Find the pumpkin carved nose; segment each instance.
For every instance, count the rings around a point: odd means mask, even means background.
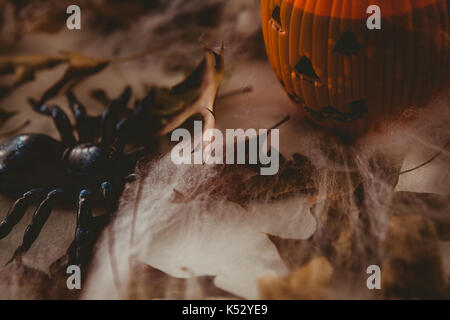
[[[336,53],[343,54],[348,56],[352,55],[356,55],[360,53],[362,51],[362,47],[356,38],[353,32],[347,30],[338,41],[335,46],[334,50]]]

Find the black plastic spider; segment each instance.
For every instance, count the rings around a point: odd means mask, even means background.
[[[85,109],[71,92],[68,96],[69,104],[76,120],[76,128],[78,132],[78,142],[75,137],[68,117],[58,106],[40,105],[30,98],[30,103],[35,111],[52,117],[61,137],[61,142],[46,135],[38,134],[24,134],[6,141],[0,147],[0,193],[12,197],[20,197],[13,205],[0,225],[0,239],[5,238],[22,218],[30,205],[40,203],[33,215],[32,221],[25,231],[22,243],[18,248],[14,256],[26,252],[37,238],[56,203],[78,200],[78,215],[74,242],[69,250],[70,264],[77,264],[83,266],[87,263],[93,241],[93,231],[99,221],[107,222],[109,216],[114,210],[129,175],[133,173],[137,160],[145,153],[144,148],[131,153],[124,153],[126,134],[120,134],[120,127],[130,119],[122,118],[127,111],[127,106],[132,91],[127,87],[122,94],[110,104],[100,117],[88,117]],[[92,206],[94,201],[103,201],[107,213],[100,217],[92,217]],[[100,133],[100,139],[96,140],[96,133]]]

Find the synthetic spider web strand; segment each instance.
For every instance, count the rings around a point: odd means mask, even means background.
[[[131,224],[129,244],[130,251],[131,251],[134,245],[134,240],[136,227],[136,223],[137,217],[140,201],[142,197],[144,187],[144,183],[148,176],[148,170],[146,174],[142,174],[143,170],[139,170],[142,172],[139,176],[136,194],[133,208]],[[127,289],[127,293],[128,297],[132,299],[138,296],[135,291],[136,287],[134,273],[130,271],[132,271],[134,266],[133,263],[133,256],[130,252],[128,255],[128,263],[129,273],[130,277],[129,282]]]
[[[400,172],[400,175],[410,173],[426,166],[431,163],[443,154],[443,153],[450,145],[450,140],[449,140],[440,151],[435,154],[435,155],[425,162],[417,166],[407,170]]]

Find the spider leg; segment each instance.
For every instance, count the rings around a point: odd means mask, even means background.
[[[109,222],[110,214],[115,209],[112,186],[107,180],[100,185],[101,192],[105,200],[105,206],[108,213],[94,217],[92,215],[92,202],[93,194],[91,190],[87,189],[82,190],[79,195],[77,225],[74,242],[70,249],[70,263],[85,267],[89,259],[93,245],[99,232]]]
[[[116,128],[115,128],[120,114],[126,111],[128,103],[131,97],[131,88],[127,86],[120,96],[112,101],[109,107],[103,112],[102,119],[102,144],[106,146],[110,146],[113,141],[115,137]]]
[[[93,220],[92,213],[92,191],[88,189],[84,189],[79,193],[78,206],[77,225],[75,234],[74,249],[71,264],[75,264],[85,266],[89,258],[90,253],[92,244],[92,224]]]
[[[151,107],[156,93],[156,90],[153,89],[143,100],[140,100],[135,103],[135,108],[130,116],[118,122],[115,129],[117,137],[114,146],[118,151],[123,151],[125,145],[133,135],[135,135],[143,128],[147,128],[149,123],[148,118],[148,111]]]
[[[9,235],[15,225],[20,222],[27,210],[30,205],[38,201],[42,198],[44,190],[40,188],[36,188],[24,193],[22,197],[15,202],[2,222],[0,222],[0,239],[2,239]]]
[[[63,191],[62,189],[54,189],[47,194],[47,196],[40,204],[33,215],[32,221],[26,230],[24,234],[22,243],[16,251],[15,256],[19,253],[27,252],[39,235],[57,201],[61,198]]]
[[[106,215],[110,215],[115,209],[115,203],[113,193],[113,189],[111,184],[109,181],[105,181],[101,184],[100,189],[102,194],[105,202],[105,207],[107,211]]]
[[[66,146],[71,146],[76,144],[76,140],[73,134],[71,124],[69,119],[66,114],[62,109],[57,106],[51,106],[44,104],[40,105],[33,99],[29,99],[29,102],[34,110],[39,113],[46,115],[51,116],[61,136],[62,141]]]
[[[88,116],[85,108],[79,101],[73,92],[69,91],[67,94],[67,97],[70,108],[76,120],[76,126],[78,133],[79,137],[79,141],[81,143],[94,141],[94,138],[99,129],[97,129],[99,117],[92,117]]]

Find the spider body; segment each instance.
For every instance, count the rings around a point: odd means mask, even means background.
[[[132,173],[122,167],[123,163],[120,155],[115,150],[104,148],[101,144],[89,143],[78,144],[73,147],[66,148],[62,143],[50,137],[39,134],[24,134],[6,141],[0,146],[0,194],[16,197],[31,189],[39,187],[46,189],[57,187],[75,192],[87,188],[96,190],[101,183],[105,181],[120,185],[117,177]]]
[[[64,151],[64,147],[61,143],[50,137],[38,134],[25,134],[5,141],[0,147],[0,193],[11,197],[18,196],[33,188],[38,184],[42,187],[47,187],[59,185],[64,178],[64,172],[61,160]]]
[[[31,223],[26,230],[22,242],[15,255],[27,251],[38,236],[56,203],[70,201],[78,203],[78,215],[74,242],[69,251],[70,264],[86,265],[93,239],[94,230],[98,224],[105,223],[116,205],[128,176],[132,173],[137,160],[143,154],[142,150],[130,153],[124,153],[124,141],[120,136],[118,128],[121,116],[126,111],[131,92],[127,88],[119,98],[115,99],[100,117],[88,117],[85,110],[72,93],[68,95],[70,105],[77,122],[78,140],[74,137],[70,122],[66,114],[58,106],[39,105],[31,99],[30,101],[35,111],[52,117],[61,136],[61,142],[43,134],[24,134],[3,142],[0,146],[0,193],[12,197],[18,198],[0,225],[0,239],[5,238],[22,218],[30,205],[39,203]],[[102,201],[107,214],[99,217],[92,217],[92,204]],[[96,139],[95,132],[100,132],[100,139]]]

